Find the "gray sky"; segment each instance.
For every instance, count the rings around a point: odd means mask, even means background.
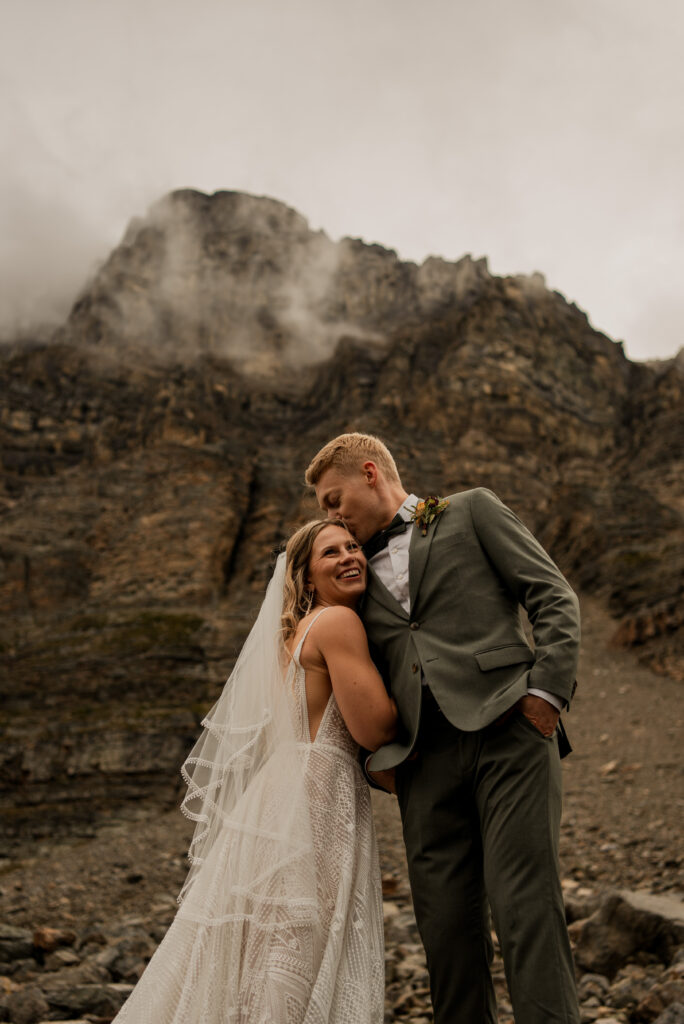
[[[0,330],[64,315],[87,276],[121,238],[127,221],[171,188],[236,189],[281,198],[334,238],[352,235],[396,249],[403,258],[486,256],[496,274],[544,272],[548,284],[585,309],[594,325],[625,344],[631,358],[667,357],[684,345],[684,117],[684,4],[676,0],[515,0],[406,0],[0,0]]]

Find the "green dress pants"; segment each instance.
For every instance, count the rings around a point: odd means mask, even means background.
[[[493,1024],[498,1019],[489,966],[492,958],[489,907],[499,940],[516,1024],[576,1024],[580,1021],[571,951],[565,921],[558,862],[558,844],[561,807],[561,772],[556,737],[546,738],[517,710],[504,723],[476,732],[464,732],[450,725],[425,687],[416,758],[403,763],[397,770],[397,786],[416,919],[427,956],[435,1024]]]

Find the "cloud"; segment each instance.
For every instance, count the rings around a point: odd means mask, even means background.
[[[382,334],[350,322],[335,304],[337,275],[345,246],[333,243],[323,232],[313,233],[301,214],[272,199],[222,191],[211,196],[192,190],[181,190],[155,203],[146,217],[132,221],[121,244],[103,266],[68,323],[65,337],[113,356],[134,353],[155,360],[191,360],[202,354],[229,358],[249,372],[268,372],[283,365],[298,366],[328,358],[342,336],[353,336],[371,342],[382,341]]]
[[[78,185],[69,171],[45,146],[33,130],[26,112],[5,91],[0,106],[0,117],[6,127],[0,145],[0,158],[4,199],[0,223],[0,335],[5,337],[44,325],[55,325],[63,320],[75,295],[102,252],[102,232],[89,221],[79,196]]]
[[[1,86],[0,188],[13,198],[0,237],[0,332],[41,320],[58,321],[95,268],[118,242],[129,218],[173,188],[235,189],[284,199],[336,237],[352,234],[396,249],[418,263],[431,253],[455,261],[466,251],[486,255],[495,274],[541,273],[611,335],[623,336],[631,353],[664,352],[678,331],[671,322],[654,325],[624,311],[635,303],[650,311],[656,297],[678,294],[682,272],[681,187],[683,148],[677,125],[684,72],[678,42],[684,22],[684,6],[665,0],[658,19],[638,0],[579,0],[573,5],[540,7],[537,0],[505,6],[494,0],[466,7],[433,0],[419,7],[404,0],[329,5],[303,0],[285,6],[269,0],[240,5],[214,0],[117,0],[117,4],[94,4],[88,0],[8,0],[0,46],[0,61],[7,77]],[[653,274],[651,234],[667,266]]]

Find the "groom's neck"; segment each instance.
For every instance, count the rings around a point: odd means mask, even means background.
[[[387,521],[382,523],[382,528],[388,526],[401,506],[410,497],[401,485],[393,485],[388,485],[388,490],[383,502],[383,511]]]

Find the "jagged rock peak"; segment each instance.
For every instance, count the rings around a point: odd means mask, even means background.
[[[382,342],[398,327],[416,323],[445,307],[469,305],[491,281],[485,259],[473,260],[469,255],[455,263],[431,256],[421,266],[400,260],[395,251],[351,237],[334,242],[323,232],[310,230],[307,220],[292,208],[274,199],[225,190],[209,195],[188,188],[168,194],[153,205],[145,217],[132,220],[123,239],[76,304],[62,335],[65,341],[123,352],[147,352],[161,358],[193,358],[205,352],[232,359],[244,369],[259,370],[316,362],[329,356],[343,336],[377,344]]]
[[[193,218],[198,229],[231,233],[245,228],[252,234],[270,235],[285,234],[302,237],[310,233],[308,220],[293,208],[278,200],[264,196],[257,196],[236,191],[222,190],[209,194],[193,189],[180,189],[167,194],[151,206],[146,219],[133,221],[129,231],[133,225],[143,225],[147,222],[169,230],[175,224],[181,224],[189,218]]]

